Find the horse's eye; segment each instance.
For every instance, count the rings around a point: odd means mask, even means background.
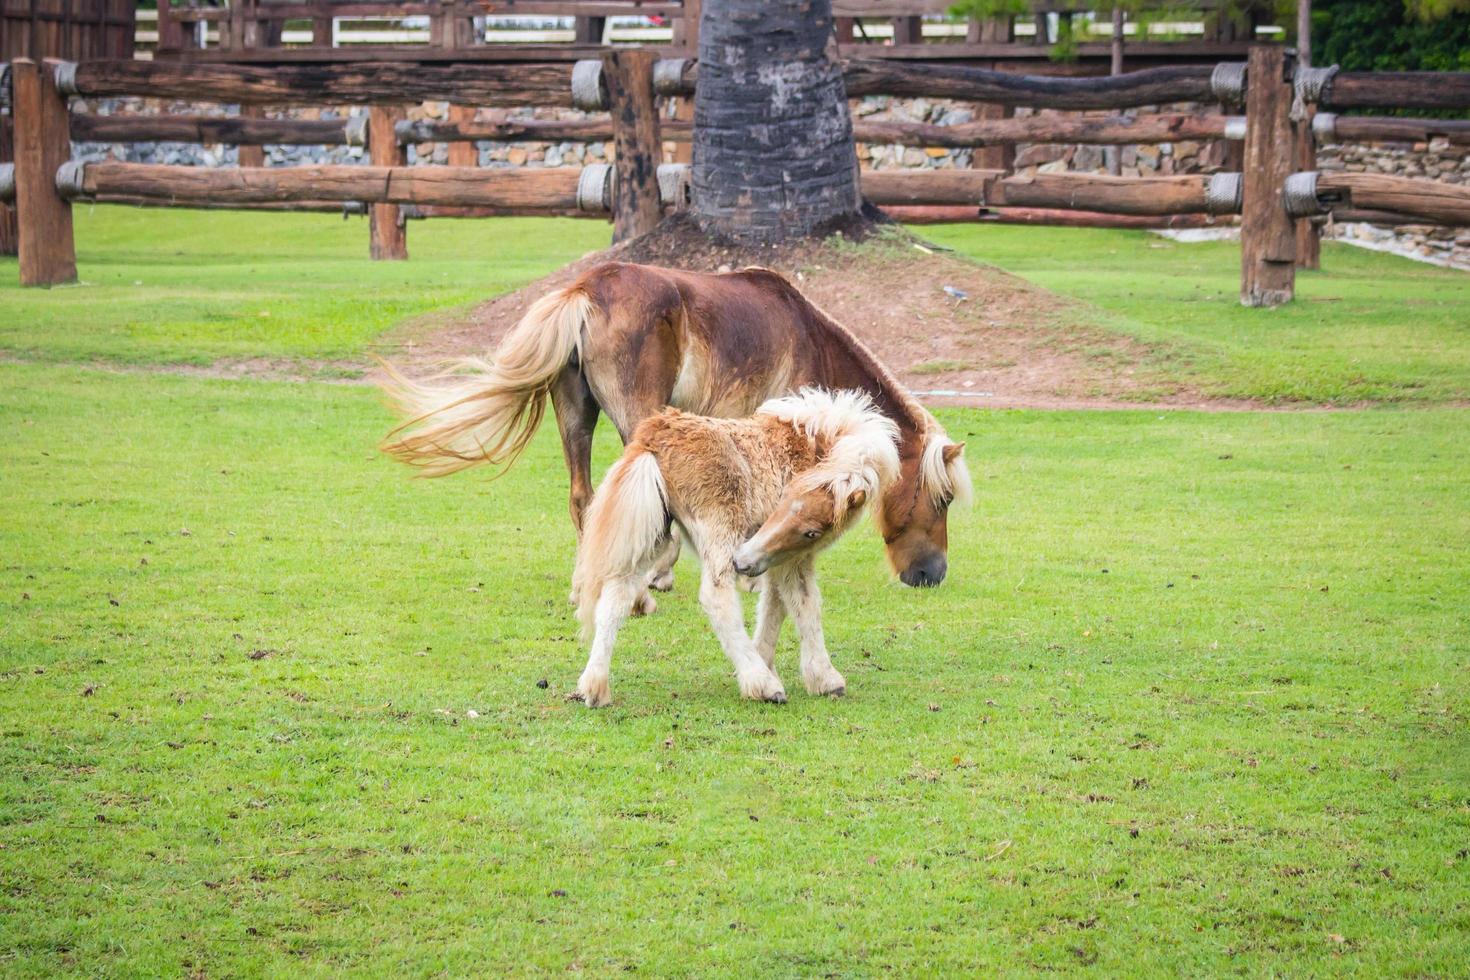
[[[807,539],[814,540],[821,537],[822,532],[819,530],[808,530],[804,535]]]

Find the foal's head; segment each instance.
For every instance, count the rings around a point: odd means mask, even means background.
[[[736,552],[734,563],[738,573],[755,577],[775,565],[830,545],[856,520],[869,500],[878,496],[898,477],[897,426],[877,409],[867,395],[857,391],[829,392],[806,388],[797,395],[767,402],[757,413],[775,416],[816,443],[829,447],[815,466],[793,478],[763,526]]]
[[[760,529],[735,552],[733,564],[738,574],[754,577],[797,556],[812,553],[832,543],[857,518],[870,495],[865,486],[843,487],[830,482],[799,480],[789,485],[775,509]]]

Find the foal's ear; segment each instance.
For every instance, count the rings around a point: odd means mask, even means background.
[[[965,442],[947,444],[942,450],[942,458],[946,464],[952,464],[959,458],[965,447]]]
[[[860,488],[855,490],[849,495],[848,502],[849,509],[855,509],[863,506],[867,498],[867,492]]]

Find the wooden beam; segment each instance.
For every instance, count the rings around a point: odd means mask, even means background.
[[[1208,192],[1211,176],[1197,174],[1191,175],[1144,177],[1118,177],[1075,173],[1039,174],[1009,177],[994,181],[987,189],[985,203],[992,206],[1081,210],[1123,215],[1152,216],[1212,213]]]
[[[1248,63],[1247,124],[1241,233],[1242,253],[1241,304],[1253,307],[1275,307],[1293,299],[1296,250],[1295,227],[1283,204],[1282,187],[1293,166],[1292,132],[1289,115],[1293,92],[1286,78],[1285,50],[1278,46],[1256,45],[1251,48]]]
[[[71,205],[57,191],[56,178],[58,169],[70,159],[67,98],[57,90],[50,62],[43,66],[30,59],[20,58],[11,63],[12,107],[14,118],[15,182],[20,283],[26,286],[44,286],[72,282],[77,278]]]
[[[945,126],[908,122],[862,120],[854,122],[855,138],[862,142],[893,143],[909,146],[977,147],[1037,143],[1136,144],[1224,138],[1228,117],[1211,114],[1159,114],[1136,116],[1076,116],[1038,115],[1016,118],[992,118]]]
[[[606,83],[615,142],[614,243],[647,234],[662,218],[659,194],[657,170],[661,157],[658,116],[652,82],[655,53],[644,49],[613,49],[602,54],[603,74]]]
[[[1317,175],[1318,198],[1330,201],[1335,215],[1338,208],[1388,212],[1411,216],[1425,222],[1454,226],[1470,226],[1470,185],[1378,174],[1325,172]]]
[[[266,105],[295,103],[382,104],[422,101],[446,101],[474,105],[570,106],[571,102],[571,64],[415,64],[387,62],[282,65],[273,67],[113,60],[78,63],[76,70],[76,89],[83,96],[135,95],[149,97]]]
[[[891,218],[906,224],[976,223],[1105,228],[1164,229],[1211,227],[1220,223],[1219,219],[1197,214],[1157,216],[1112,214],[1099,212],[1033,208],[1002,208],[950,206],[895,206],[882,207],[883,212]]]
[[[1210,87],[1210,66],[1187,66],[1148,69],[1105,78],[1065,78],[1016,74],[948,64],[917,64],[869,59],[848,59],[843,68],[848,96],[878,94],[902,97],[946,98],[1040,108],[1081,109],[1125,108],[1181,101],[1214,102]]]
[[[988,185],[1004,175],[998,170],[934,170],[912,171],[893,170],[889,171],[863,171],[860,176],[861,191],[864,198],[874,205],[968,205],[979,207],[985,203]]]
[[[1401,141],[1406,142],[1427,142],[1437,138],[1443,138],[1455,145],[1470,145],[1470,120],[1353,116],[1339,116],[1319,112],[1314,120],[1321,142]]]
[[[505,169],[434,167],[390,167],[340,165],[245,169],[102,162],[83,166],[78,197],[91,198],[109,194],[156,200],[171,200],[183,206],[195,203],[220,205],[277,201],[329,201],[566,210],[576,209],[579,168]]]
[[[1293,169],[1298,172],[1317,171],[1317,148],[1313,130],[1312,119],[1315,113],[1314,107],[1306,105],[1304,118],[1292,120],[1293,142]],[[1296,264],[1298,268],[1313,270],[1320,268],[1321,228],[1315,221],[1305,218],[1295,221],[1296,255]]]
[[[258,143],[238,144],[237,154],[237,165],[243,167],[259,167],[265,165],[265,161],[263,145]],[[256,105],[242,105],[239,110],[239,118],[243,121],[263,121],[265,117],[263,107]]]
[[[1338,72],[1327,85],[1319,102],[1321,108],[1446,109],[1470,109],[1470,72]]]
[[[447,162],[449,166],[464,167],[474,167],[479,165],[479,149],[473,140],[458,139],[448,141]],[[449,107],[448,122],[452,124],[473,124],[476,116],[476,111],[474,107],[456,104]]]
[[[396,136],[394,125],[405,117],[405,113],[401,106],[375,106],[370,109],[368,141],[371,166],[383,169],[406,168],[406,153]],[[394,203],[373,203],[370,209],[371,258],[375,260],[407,260],[406,226],[400,219],[399,209]]]
[[[127,142],[164,141],[209,144],[218,143],[241,145],[279,144],[300,145],[341,145],[349,142],[347,120],[262,119],[239,116],[168,116],[133,114],[108,115],[74,112],[70,118],[71,139],[80,142]]]

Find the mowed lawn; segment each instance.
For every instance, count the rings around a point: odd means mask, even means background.
[[[831,702],[794,691],[784,707],[742,702],[694,597],[691,562],[653,617],[628,624],[613,666],[614,706],[595,712],[564,701],[586,659],[566,598],[572,551],[559,449],[549,426],[511,473],[415,482],[374,449],[391,420],[370,389],[347,385],[211,380],[75,366],[35,318],[55,315],[60,335],[87,338],[83,291],[13,292],[0,264],[0,322],[45,362],[0,365],[0,974],[36,974],[743,974],[790,976],[1030,972],[1464,975],[1470,968],[1470,449],[1463,408],[1243,413],[943,411],[950,433],[967,441],[978,501],[951,521],[951,576],[939,590],[907,591],[891,579],[871,527],[859,527],[820,562],[828,640],[851,695]],[[328,335],[350,282],[388,274],[356,256],[357,238],[322,252],[341,272],[304,313],[283,296],[280,309]],[[179,319],[169,357],[120,331],[75,356],[125,361],[209,357],[208,339]],[[378,296],[426,312],[474,297],[419,297],[417,255]],[[580,255],[584,225],[533,223],[551,266]],[[222,309],[240,286],[221,271],[199,308]],[[445,235],[513,236],[512,222],[458,224]],[[276,333],[228,345],[280,357],[289,336]],[[789,628],[777,658],[789,688],[798,680]],[[83,278],[114,254],[97,243],[83,249]],[[1394,259],[1368,273],[1409,295]],[[209,265],[224,246],[200,240],[187,261]],[[273,242],[228,246],[264,263]],[[598,465],[617,451],[604,426]]]

